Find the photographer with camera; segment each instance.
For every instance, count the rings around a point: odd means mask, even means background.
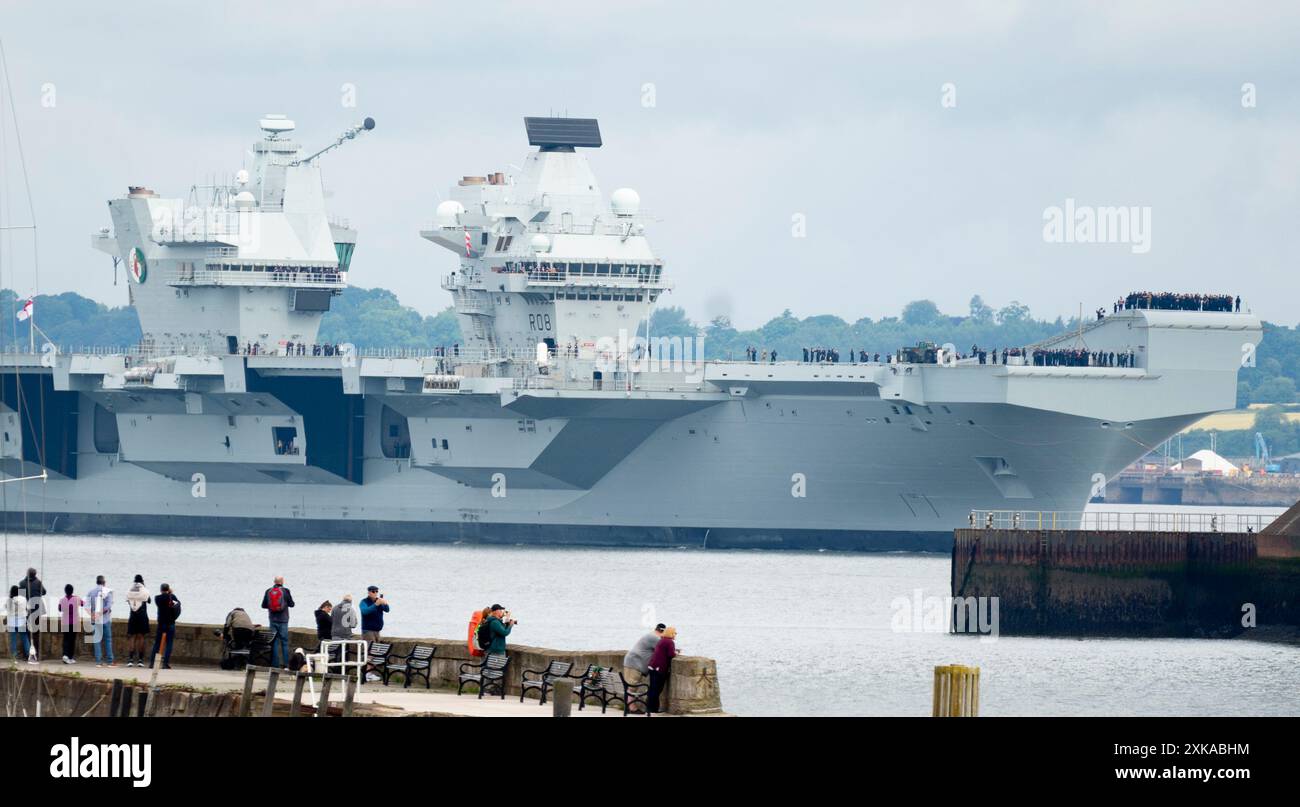
[[[517,622],[505,608],[499,604],[493,604],[491,608],[491,613],[481,629],[485,632],[490,641],[486,649],[487,654],[506,654],[506,639]]]
[[[380,635],[383,629],[384,621],[384,614],[390,611],[389,603],[381,593],[378,586],[372,585],[368,587],[368,596],[360,602],[361,627],[364,639],[369,643],[374,643],[380,641]]]

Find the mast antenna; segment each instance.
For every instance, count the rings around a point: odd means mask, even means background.
[[[309,156],[289,163],[290,167],[308,164],[329,151],[340,146],[346,141],[354,139],[363,132],[373,130],[375,126],[374,118],[366,117],[361,123],[353,126],[340,135],[334,142],[321,149]]]

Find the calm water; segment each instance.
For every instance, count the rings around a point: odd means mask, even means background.
[[[71,581],[82,594],[100,572],[119,593],[138,571],[151,586],[168,581],[183,601],[186,621],[219,622],[236,603],[254,613],[274,574],[284,574],[298,604],[292,623],[309,628],[316,604],[352,591],[359,598],[370,583],[380,585],[394,606],[386,627],[392,635],[462,637],[470,610],[497,600],[509,606],[520,621],[513,637],[520,643],[564,649],[624,649],[642,633],[642,624],[663,621],[678,626],[683,651],[717,658],[724,705],[731,712],[752,715],[928,715],[933,665],[965,662],[982,667],[982,707],[987,715],[1300,715],[1300,649],[1245,641],[999,639],[993,642],[922,631],[893,631],[894,599],[947,596],[949,559],[927,555],[741,551],[575,549],[402,544],[304,543],[112,536],[45,536],[36,536],[10,535],[5,579],[15,583],[29,563],[40,567],[49,590]]]

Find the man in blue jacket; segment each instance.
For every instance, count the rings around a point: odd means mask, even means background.
[[[386,599],[380,594],[378,586],[372,585],[368,587],[368,596],[360,602],[361,625],[363,637],[368,643],[380,642],[380,636],[384,623],[384,613],[389,612],[390,608]]]

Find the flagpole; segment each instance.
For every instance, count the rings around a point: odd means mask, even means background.
[[[34,317],[31,323],[33,341],[34,339],[34,333],[38,331],[48,343],[53,344],[53,340],[42,330],[37,327],[34,322]],[[33,345],[32,352],[34,352],[34,340]]]

